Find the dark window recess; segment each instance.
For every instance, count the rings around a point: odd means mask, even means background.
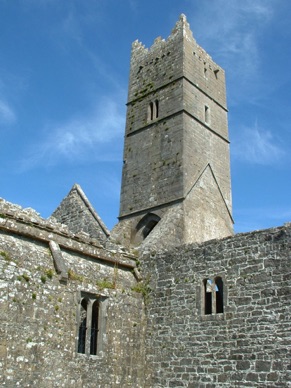
[[[205,308],[205,315],[210,314],[212,314],[212,281],[211,279],[207,279],[205,280],[204,281],[204,292],[205,296],[204,300]]]
[[[215,280],[216,290],[216,313],[222,313],[224,312],[223,305],[223,282],[221,278],[219,277],[218,276]]]
[[[85,353],[86,340],[87,320],[87,305],[88,301],[84,298],[81,303],[80,310],[80,321],[79,328],[78,353]]]
[[[157,99],[155,102],[155,118],[158,118],[159,116],[159,103]]]
[[[148,213],[139,221],[135,229],[132,234],[132,237],[131,241],[133,245],[137,245],[141,244],[144,239],[148,237],[148,236],[153,230],[159,222],[161,218],[157,215],[153,213]]]
[[[91,329],[90,348],[90,354],[95,355],[97,354],[97,341],[99,328],[98,330],[99,309],[99,301],[97,300],[93,303],[92,310],[92,318]]]
[[[144,239],[148,236],[157,224],[158,222],[158,220],[150,220],[146,225],[143,230],[142,232]]]

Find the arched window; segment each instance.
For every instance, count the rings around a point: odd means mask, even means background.
[[[81,302],[80,309],[79,329],[78,346],[78,353],[85,353],[86,343],[87,320],[87,312],[88,300],[84,297]]]
[[[156,226],[160,220],[159,216],[153,213],[148,213],[139,221],[135,229],[132,234],[132,243],[135,245],[139,245],[152,231]]]
[[[147,117],[147,121],[149,122],[154,120],[158,118],[159,116],[159,101],[157,100],[153,101],[155,102],[150,102],[148,106]]]
[[[96,298],[96,295],[81,292],[81,296],[78,315],[78,333],[77,352],[88,355],[97,355],[102,349],[102,340],[105,333],[105,320],[106,298],[100,296]]]

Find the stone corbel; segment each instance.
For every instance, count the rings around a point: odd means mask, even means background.
[[[59,280],[62,282],[67,282],[68,278],[68,270],[64,261],[61,250],[58,244],[55,242],[51,240],[50,242],[49,240],[49,247],[53,258],[54,264],[56,271],[59,275]]]

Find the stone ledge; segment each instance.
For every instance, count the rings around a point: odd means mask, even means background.
[[[69,231],[67,226],[56,222],[52,219],[46,220],[40,217],[39,214],[32,209],[24,209],[17,205],[15,205],[0,199],[0,229],[10,233],[20,235],[32,239],[48,243],[52,240],[59,245],[61,249],[65,249],[83,254],[97,260],[105,261],[113,265],[133,270],[137,266],[133,256],[127,255],[120,252],[121,248],[117,247],[113,250],[106,250],[100,245],[96,239],[91,239],[89,235],[83,232],[75,234]]]

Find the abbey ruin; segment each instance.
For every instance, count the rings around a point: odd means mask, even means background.
[[[233,230],[228,129],[224,70],[195,42],[185,16],[181,16],[168,39],[157,38],[149,49],[137,41],[133,42],[130,69],[119,221],[112,231],[108,230],[79,185],[75,184],[49,219],[43,219],[32,209],[25,209],[0,199],[0,385],[4,387],[147,388],[184,387],[287,387],[291,385],[290,340],[290,271],[291,223],[270,229],[234,235]]]

